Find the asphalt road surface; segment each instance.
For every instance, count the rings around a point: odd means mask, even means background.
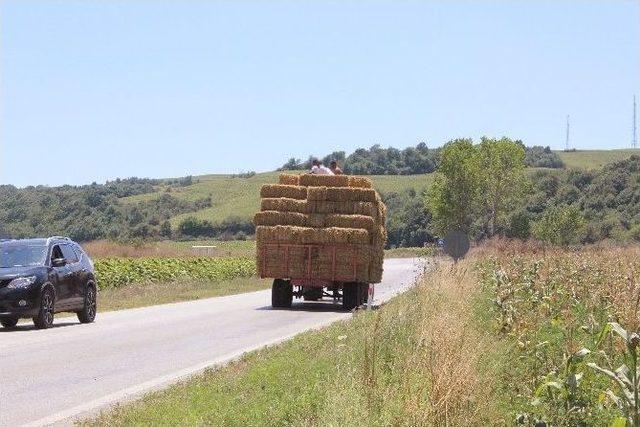
[[[53,329],[36,331],[29,323],[14,330],[0,329],[0,426],[69,424],[78,416],[87,415],[116,402],[123,401],[164,386],[198,372],[210,366],[227,362],[249,351],[285,340],[303,331],[321,327],[350,315],[331,302],[305,303],[295,301],[291,310],[271,310],[269,290],[237,295],[104,313],[99,313],[95,324],[79,324],[74,317],[58,318]],[[385,265],[383,281],[375,287],[375,303],[379,303],[407,289],[425,267],[425,261],[416,259],[387,259]]]

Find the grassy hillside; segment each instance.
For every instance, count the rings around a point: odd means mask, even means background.
[[[565,164],[566,168],[598,169],[608,163],[628,158],[633,154],[640,154],[640,149],[617,149],[613,150],[580,150],[567,152],[561,151],[557,151],[557,153]]]
[[[260,187],[264,184],[277,182],[279,172],[266,172],[247,178],[237,176],[216,174],[194,177],[194,184],[182,187],[178,187],[161,184],[156,187],[160,193],[169,191],[172,196],[189,201],[193,201],[210,196],[212,200],[212,206],[193,213],[185,213],[172,217],[170,221],[175,228],[185,217],[193,216],[199,219],[204,219],[214,222],[218,222],[233,216],[245,219],[251,218],[259,208],[259,195]],[[557,151],[567,168],[599,169],[607,163],[627,158],[640,150],[626,149],[617,150],[580,150],[572,152]],[[433,179],[433,174],[405,175],[401,176],[387,175],[371,176],[376,189],[386,193],[410,188],[421,189],[427,187]],[[134,204],[141,201],[147,201],[157,197],[159,193],[149,193],[128,197],[121,200],[128,204]]]
[[[189,213],[176,216],[171,219],[172,226],[177,226],[180,221],[188,216],[193,216],[211,221],[220,221],[233,216],[244,218],[251,218],[259,209],[260,200],[259,195],[260,189],[263,184],[277,182],[279,173],[275,172],[259,173],[249,178],[234,177],[230,175],[207,175],[194,178],[197,182],[189,186],[171,189],[172,196],[189,200],[196,200],[210,195],[212,199],[212,206],[193,213]],[[407,176],[372,176],[375,188],[382,192],[401,191],[406,188],[412,187],[418,189],[426,187],[432,180],[433,175],[409,175]],[[147,200],[157,197],[158,193],[150,193],[129,197],[122,200],[132,204],[140,201]],[[161,192],[169,188],[164,185],[159,185],[157,189]]]

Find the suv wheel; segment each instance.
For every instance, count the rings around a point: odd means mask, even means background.
[[[5,328],[13,328],[17,325],[19,318],[17,317],[4,317],[0,318],[0,324]]]
[[[45,329],[49,328],[53,325],[54,315],[54,294],[51,288],[47,287],[42,292],[40,300],[40,306],[39,311],[37,316],[33,318],[34,324],[37,329]]]
[[[85,294],[83,309],[77,313],[77,317],[81,323],[90,323],[94,321],[96,316],[97,306],[97,298],[95,286],[92,284],[88,284]]]

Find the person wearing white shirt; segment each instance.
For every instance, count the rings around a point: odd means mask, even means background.
[[[321,161],[314,159],[312,163],[312,167],[309,174],[326,175],[334,175],[334,173],[327,167],[323,165]]]

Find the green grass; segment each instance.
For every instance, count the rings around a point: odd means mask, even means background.
[[[474,308],[472,303],[476,298],[451,298],[460,295],[460,281],[450,279],[456,274],[449,264],[436,281],[428,273],[421,285],[392,300],[377,310],[356,312],[351,320],[339,322],[321,330],[302,334],[283,344],[250,353],[239,360],[217,370],[212,369],[165,390],[149,394],[137,401],[112,408],[93,419],[81,421],[81,425],[110,425],[119,426],[150,425],[299,426],[332,426],[445,425],[487,425],[494,419],[490,384],[479,377],[490,377],[495,367],[492,350],[477,351],[475,342],[484,339],[473,330],[484,320],[461,323],[460,319],[477,312],[486,317],[487,310]]]
[[[403,357],[407,350],[406,341],[410,323],[407,311],[398,317],[401,302],[395,302],[380,312],[359,312],[350,322],[340,322],[320,331],[303,334],[282,345],[254,352],[220,370],[210,370],[190,380],[163,391],[151,394],[139,401],[102,414],[98,418],[80,423],[84,425],[201,425],[248,426],[277,425],[366,425],[369,411],[374,410],[373,417],[384,420],[395,410],[399,410],[399,402],[384,402],[378,396],[367,402],[371,368],[367,366],[366,351],[373,349],[369,337],[377,326],[379,334],[384,335],[385,358],[379,362],[390,370],[388,374],[380,376],[379,381],[385,383],[401,383]],[[388,422],[378,422],[380,426]]]
[[[252,277],[219,281],[193,280],[182,279],[170,282],[147,284],[135,284],[118,288],[104,289],[99,292],[99,312],[135,308],[177,302],[187,301],[236,294],[271,288],[271,280]]]
[[[640,149],[616,149],[612,150],[581,150],[565,152],[563,151],[556,151],[565,164],[567,168],[598,169],[608,163],[625,159],[629,157],[633,154],[640,154]]]
[[[172,188],[171,195],[186,200],[194,200],[210,196],[212,200],[212,207],[195,212],[178,215],[171,219],[172,226],[177,226],[182,219],[191,216],[217,222],[233,216],[248,219],[252,217],[260,208],[260,189],[263,184],[270,183],[277,183],[279,172],[259,173],[250,178],[241,178],[228,175],[206,175],[193,178],[199,181],[189,186],[178,188]],[[375,188],[382,192],[401,191],[407,188],[421,189],[426,187],[431,183],[433,175],[412,175],[408,176],[372,176]],[[159,193],[151,193],[121,199],[125,203],[132,203],[157,197]],[[166,187],[162,185],[157,187],[159,192],[165,191]]]

